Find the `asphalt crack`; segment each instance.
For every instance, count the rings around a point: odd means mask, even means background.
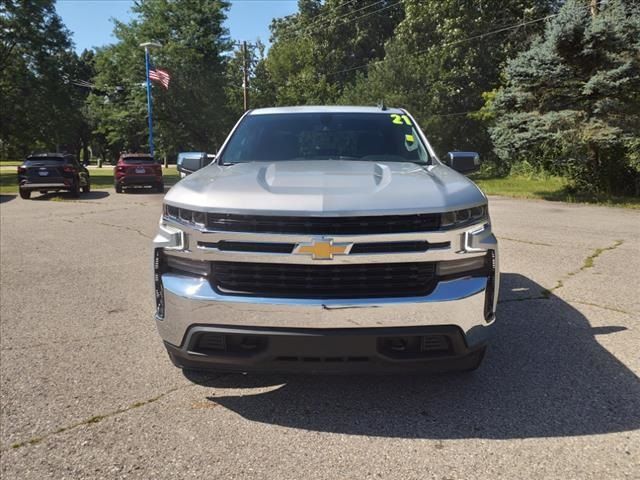
[[[539,296],[531,296],[518,298],[499,300],[498,304],[524,301],[541,300],[546,300],[550,299],[553,293],[564,286],[564,282],[570,278],[590,268],[593,268],[595,264],[595,260],[604,252],[616,249],[625,242],[622,240],[616,240],[613,245],[601,248],[596,248],[590,255],[585,258],[581,267],[576,270],[570,272],[556,282],[556,285],[549,289],[543,289]],[[592,304],[585,302],[575,301],[575,303],[580,303],[622,313],[628,314],[628,312],[610,307],[597,304]]]
[[[97,222],[98,225],[100,225],[118,229],[120,229],[136,233],[145,238],[146,239],[150,239],[152,238],[141,231],[132,227],[130,227],[122,225],[118,225],[100,222]]]
[[[195,386],[195,384],[177,387],[166,391],[156,396],[142,401],[136,402],[126,407],[102,414],[96,415],[78,422],[57,429],[57,430],[19,442],[13,444],[9,447],[13,449],[18,449],[23,447],[40,443],[50,437],[81,427],[96,424],[106,419],[131,411],[158,401],[168,395],[177,391]],[[4,448],[3,451],[8,450],[8,448]]]
[[[621,240],[616,240],[613,245],[601,248],[596,248],[590,255],[585,258],[581,267],[568,273],[562,278],[557,281],[555,286],[550,289],[546,289],[542,291],[542,296],[548,298],[550,297],[552,293],[564,287],[564,282],[572,277],[582,272],[595,266],[595,260],[606,251],[610,251],[615,249],[622,245],[625,241]]]
[[[587,302],[579,300],[567,300],[568,302],[573,303],[581,304],[583,305],[595,307],[606,310],[624,314],[628,315],[632,315],[631,313],[625,310],[619,309],[617,308],[595,303]]]
[[[497,238],[500,240],[505,240],[520,243],[532,245],[541,246],[553,247],[554,245],[546,243],[526,240],[516,239],[514,238],[504,237],[501,236]]]

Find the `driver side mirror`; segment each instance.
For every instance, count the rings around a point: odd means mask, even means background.
[[[444,163],[451,168],[463,174],[468,174],[479,170],[481,162],[478,152],[461,152],[457,151],[455,152],[449,152]]]
[[[177,168],[179,172],[187,174],[191,174],[207,165],[209,161],[206,154],[201,155],[203,156],[197,157],[184,158]]]

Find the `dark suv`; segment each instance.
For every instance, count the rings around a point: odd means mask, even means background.
[[[20,198],[29,199],[32,192],[37,191],[43,194],[52,191],[69,191],[73,197],[79,197],[81,191],[87,194],[90,190],[90,176],[88,170],[76,160],[73,155],[57,153],[43,153],[29,155],[21,166],[17,168]]]
[[[124,188],[133,187],[150,186],[159,192],[164,192],[164,186],[161,165],[154,161],[153,157],[148,154],[143,154],[130,153],[121,155],[114,169],[114,186],[117,193],[122,193]]]

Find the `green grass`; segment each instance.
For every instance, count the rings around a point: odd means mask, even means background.
[[[5,160],[0,160],[0,167],[5,166],[17,166],[23,163],[21,161]]]
[[[640,198],[628,196],[629,197],[585,195],[572,193],[568,181],[561,177],[550,176],[546,177],[535,177],[512,175],[505,177],[486,177],[478,176],[473,179],[483,191],[489,195],[498,195],[519,198],[541,199],[551,201],[559,201],[573,203],[589,203],[635,209],[640,209]]]
[[[104,190],[113,188],[113,166],[108,166],[100,169],[93,168],[89,169],[91,180],[91,187],[95,190]],[[7,194],[17,194],[18,190],[17,181],[17,173],[15,168],[7,169],[0,168],[0,193]],[[179,178],[178,173],[174,166],[169,168],[163,168],[163,173],[165,185],[169,186],[177,182]]]
[[[634,197],[602,197],[579,195],[572,194],[568,189],[569,185],[566,179],[552,176],[546,177],[534,177],[513,175],[506,177],[487,177],[477,176],[474,180],[487,194],[504,196],[576,203],[591,203],[636,209],[640,209],[640,198]],[[90,169],[93,190],[103,190],[113,188],[113,166],[107,166],[100,169]],[[17,193],[17,181],[15,168],[0,168],[0,193]],[[170,185],[178,181],[179,176],[174,166],[163,170],[166,185]]]

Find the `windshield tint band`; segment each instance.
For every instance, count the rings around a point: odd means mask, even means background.
[[[221,155],[221,163],[240,163],[261,161],[268,162],[294,160],[357,160],[383,162],[409,162],[423,164],[430,164],[430,157],[415,126],[406,115],[389,114],[382,113],[308,113],[249,115],[244,118],[232,136]]]

